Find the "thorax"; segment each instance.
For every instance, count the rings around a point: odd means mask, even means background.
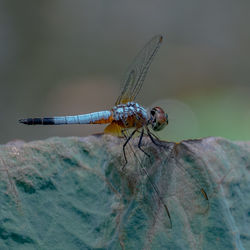
[[[141,126],[142,125],[146,123],[148,119],[148,117],[147,110],[143,107],[141,106],[137,103],[133,102],[129,102],[125,104],[120,104],[116,106],[112,109],[114,121],[129,122],[134,124],[129,124],[129,126],[138,126],[140,122]]]

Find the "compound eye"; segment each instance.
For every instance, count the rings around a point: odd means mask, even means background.
[[[159,131],[163,129],[168,123],[168,118],[164,111],[159,107],[155,107],[150,111],[151,117],[151,125],[154,131]]]

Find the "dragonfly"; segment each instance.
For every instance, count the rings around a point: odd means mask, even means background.
[[[125,161],[123,168],[125,167],[128,161],[126,154],[126,147],[134,136],[134,135],[139,133],[138,148],[147,158],[151,155],[142,148],[142,140],[144,135],[148,135],[153,144],[159,147],[163,147],[159,138],[153,133],[162,130],[168,125],[168,114],[160,107],[153,107],[152,109],[148,110],[136,102],[135,100],[141,89],[150,66],[162,43],[163,39],[163,35],[156,35],[144,46],[134,59],[127,71],[122,85],[121,92],[115,103],[115,106],[110,110],[101,111],[85,114],[69,116],[58,116],[47,118],[30,118],[20,119],[19,122],[28,125],[54,125],[77,124],[108,124],[103,133],[111,134],[117,136],[121,136],[126,139],[123,145],[123,153]],[[149,174],[146,168],[140,160],[139,160],[142,170],[147,177],[159,201],[163,206],[166,212],[170,227],[172,227],[172,223],[170,213],[165,201],[161,195],[158,187],[151,179]],[[208,200],[207,196],[204,189],[200,189],[204,196],[204,200]]]

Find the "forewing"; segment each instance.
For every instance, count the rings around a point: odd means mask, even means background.
[[[163,224],[167,228],[171,228],[172,226],[171,218],[169,210],[166,203],[165,203],[162,195],[163,193],[158,188],[157,184],[153,178],[154,168],[150,167],[153,164],[150,158],[138,148],[138,142],[139,138],[132,140],[127,144],[126,153],[128,161],[128,165],[125,166],[125,170],[130,183],[134,182],[134,184],[142,195],[141,199],[144,200],[143,207],[147,213],[151,217],[147,219],[151,220],[151,226],[154,227],[155,223],[159,223]],[[124,130],[124,135],[128,138],[130,134],[128,130]],[[136,166],[134,170],[132,171],[128,169],[131,163],[132,166]]]
[[[125,75],[121,93],[115,104],[116,105],[129,102],[130,101],[134,101],[139,92],[141,88],[148,70],[153,59],[159,48],[163,38],[161,35],[157,35],[150,40],[138,54],[131,65],[128,69]]]

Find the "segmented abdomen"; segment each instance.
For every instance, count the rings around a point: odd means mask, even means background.
[[[99,111],[101,112],[96,112],[88,114],[79,115],[71,116],[63,116],[47,118],[28,118],[19,120],[20,123],[23,123],[29,125],[54,125],[75,124],[96,124],[109,123],[113,120],[112,113],[111,111]]]

